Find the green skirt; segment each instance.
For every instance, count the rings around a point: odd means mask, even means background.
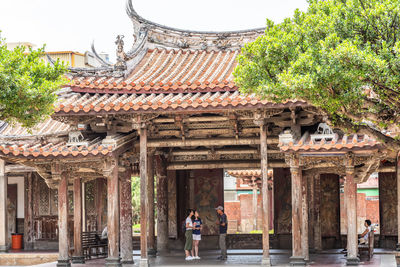
[[[193,231],[191,230],[186,230],[185,235],[186,240],[185,243],[184,250],[192,251],[190,250],[192,250],[193,236]]]

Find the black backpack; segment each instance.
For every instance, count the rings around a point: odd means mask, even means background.
[[[182,228],[182,234],[185,234],[186,232],[186,221],[185,219],[182,223],[181,230]]]

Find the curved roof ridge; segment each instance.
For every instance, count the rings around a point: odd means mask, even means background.
[[[142,23],[146,24],[150,26],[154,26],[160,28],[173,31],[185,33],[190,33],[206,35],[209,34],[239,34],[255,32],[264,32],[265,28],[265,27],[246,29],[241,30],[225,31],[203,31],[189,30],[178,28],[168,26],[157,23],[146,19],[139,15],[133,7],[132,0],[127,0],[126,5],[126,9],[127,13],[130,18]]]

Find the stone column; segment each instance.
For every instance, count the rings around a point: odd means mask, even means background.
[[[132,236],[132,202],[131,179],[131,173],[129,169],[119,173],[120,177],[120,242],[121,264],[134,264],[132,249],[133,251]]]
[[[114,158],[110,158],[106,160],[105,175],[108,179],[107,184],[107,196],[108,200],[107,205],[107,219],[108,241],[108,256],[106,259],[106,266],[121,266],[120,262],[119,251],[119,213],[120,209],[119,196],[119,190],[118,167],[117,160]]]
[[[262,237],[263,251],[262,261],[261,266],[270,266],[271,264],[269,250],[269,209],[270,207],[269,202],[268,179],[268,163],[267,140],[267,128],[264,122],[260,124],[260,142],[261,164],[262,186],[261,190],[262,198],[262,208],[263,228],[262,226],[263,233]]]
[[[24,249],[27,250],[33,250],[34,232],[33,226],[34,228],[33,213],[33,174],[34,173],[30,172],[25,175],[24,196],[25,209],[24,210]]]
[[[140,173],[140,221],[141,225],[140,229],[141,235],[140,239],[141,255],[139,266],[141,267],[145,267],[149,266],[148,262],[147,239],[147,232],[148,230],[147,223],[149,211],[148,207],[147,186],[148,181],[147,174],[148,174],[147,169],[147,130],[144,125],[139,129],[140,139],[140,157],[139,161]]]
[[[302,202],[301,227],[301,239],[302,255],[305,261],[309,261],[309,243],[308,222],[308,211],[309,213],[308,204],[308,189],[307,176],[302,176],[301,179]]]
[[[258,187],[255,181],[255,179],[253,176],[253,183],[252,187],[253,187],[252,191],[253,195],[252,201],[253,211],[253,230],[257,230],[257,207]]]
[[[357,223],[357,185],[354,180],[354,168],[353,159],[349,157],[347,166],[346,167],[346,175],[344,195],[344,200],[346,203],[348,224],[347,229],[347,258],[346,265],[359,265],[358,250],[358,246]]]
[[[299,160],[296,155],[292,155],[290,170],[291,172],[291,184],[292,206],[292,256],[290,259],[291,265],[305,265],[305,263],[302,251],[301,233],[302,205],[302,171],[299,165]]]
[[[0,252],[7,252],[9,243],[8,239],[8,228],[7,207],[7,190],[8,180],[7,176],[5,172],[5,162],[4,160],[0,160]]]
[[[320,211],[321,195],[320,178],[320,174],[316,174],[314,178],[314,247],[316,252],[318,252],[322,251],[322,243],[321,232]]]
[[[85,260],[83,256],[82,245],[82,241],[81,237],[82,231],[82,195],[81,188],[82,190],[81,180],[80,178],[76,178],[73,183],[73,191],[74,213],[74,253],[72,259],[72,263],[85,263]]]
[[[155,240],[155,232],[154,201],[154,158],[152,154],[149,154],[148,157],[147,161],[148,181],[147,185],[148,203],[149,210],[148,223],[148,254],[153,255],[157,254],[156,253]]]
[[[167,170],[167,166],[165,158],[161,155],[157,155],[155,159],[156,166],[157,184],[157,250],[160,255],[168,253],[168,189]]]
[[[59,255],[58,259],[57,266],[71,266],[69,256],[68,224],[68,179],[69,173],[62,171],[60,177],[58,188],[58,222],[59,232],[58,230]]]

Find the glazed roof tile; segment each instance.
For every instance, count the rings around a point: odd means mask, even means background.
[[[123,92],[127,93],[176,92],[197,92],[218,91],[235,90],[236,86],[233,82],[232,72],[236,64],[235,60],[240,50],[222,50],[218,51],[194,50],[181,50],[157,48],[151,50],[147,50],[143,58],[134,66],[129,75],[125,78],[120,78],[109,76],[76,76],[72,78],[71,85],[74,91],[81,92],[95,92],[102,93]]]
[[[112,137],[117,142],[116,146],[103,143],[103,139],[101,137],[89,138],[85,140],[85,142],[74,144],[69,144],[66,139],[59,139],[56,141],[32,142],[27,142],[27,140],[20,140],[4,139],[0,141],[0,152],[6,156],[15,157],[36,158],[40,157],[44,158],[53,157],[65,157],[70,156],[74,157],[79,156],[89,156],[106,155],[112,152],[125,142],[131,140],[133,134],[129,135],[119,134]]]
[[[224,92],[170,93],[128,94],[108,94],[71,93],[61,97],[55,107],[56,116],[64,113],[71,114],[77,114],[109,112],[117,113],[117,112],[140,111],[154,111],[161,112],[166,111],[222,109],[247,107],[252,109],[258,105],[266,105],[269,107],[282,107],[298,105],[307,105],[305,101],[291,100],[280,103],[273,103],[267,100],[258,98],[253,94],[245,96],[240,94],[239,91],[226,91]]]
[[[69,131],[70,126],[61,122],[49,118],[44,121],[35,125],[32,129],[28,130],[28,129],[23,127],[19,124],[12,125],[8,124],[0,131],[0,138],[5,137],[11,137],[16,136],[20,137],[25,136],[30,137],[28,136],[48,135],[52,135],[65,134]]]
[[[375,139],[371,138],[367,135],[359,135],[355,134],[349,135],[344,135],[341,137],[336,133],[334,134],[334,138],[324,139],[326,138],[320,138],[313,140],[307,131],[302,137],[294,142],[284,143],[280,142],[278,146],[279,146],[282,151],[307,152],[311,152],[316,151],[320,152],[328,150],[332,152],[337,151],[345,151],[353,149],[361,148],[366,149],[375,147],[379,144]]]

